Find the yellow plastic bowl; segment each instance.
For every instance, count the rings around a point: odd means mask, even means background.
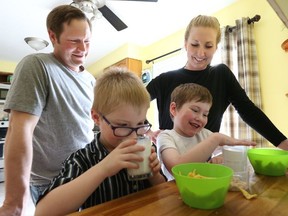
[[[233,173],[232,169],[223,165],[206,163],[189,163],[177,165],[172,168],[172,172],[182,199],[184,203],[191,207],[201,209],[213,209],[221,207],[224,203],[225,199]],[[209,178],[193,178],[188,176],[189,172],[193,172],[194,168],[196,171],[196,173]]]
[[[273,176],[281,176],[285,175],[288,167],[288,151],[280,150],[282,149],[270,148],[252,148],[254,149],[249,149],[247,153],[249,160],[254,169],[255,173],[264,175]]]

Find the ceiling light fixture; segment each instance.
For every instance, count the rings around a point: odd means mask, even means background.
[[[80,9],[81,10],[89,16],[92,12],[92,17],[89,19],[92,21],[96,20],[94,19],[99,19],[102,17],[102,13],[97,9],[100,8],[104,6],[106,2],[105,0],[73,0],[73,1],[70,5]]]
[[[25,38],[24,39],[24,40],[29,46],[37,51],[41,50],[48,46],[50,44],[45,40],[40,38],[34,37],[27,37]]]

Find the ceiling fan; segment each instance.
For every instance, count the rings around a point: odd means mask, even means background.
[[[106,0],[72,0],[74,1],[70,4],[80,9],[84,12],[90,14],[88,13],[92,13],[93,15],[91,19],[91,21],[98,18],[102,17],[102,15],[106,18],[109,23],[118,31],[120,31],[128,27],[127,26],[116,14],[114,14],[106,5]],[[122,0],[125,1],[133,1],[152,2],[156,2],[159,0]]]

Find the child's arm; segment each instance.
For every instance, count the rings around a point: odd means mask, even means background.
[[[102,164],[99,163],[85,172],[81,175],[73,180],[65,184],[59,186],[50,191],[49,193],[40,200],[36,207],[35,215],[62,215],[70,213],[77,211],[81,205],[100,184],[105,178],[106,178],[107,174],[103,168]]]
[[[235,139],[220,133],[213,133],[208,137],[202,141],[192,148],[186,153],[182,155],[181,156],[177,150],[177,149],[172,148],[168,148],[162,151],[161,155],[163,162],[167,169],[171,174],[171,171],[172,167],[178,164],[193,162],[204,162],[210,157],[213,152],[218,146],[227,145],[238,145],[251,146],[249,145],[255,146],[256,144],[255,142]]]
[[[71,181],[57,187],[52,190],[45,196],[40,200],[36,207],[35,215],[65,215],[69,213],[75,212],[96,189],[106,177],[114,175],[124,168],[137,168],[137,165],[130,161],[141,161],[142,158],[135,153],[135,152],[143,150],[143,146],[135,145],[137,140],[127,140],[123,142],[116,148],[106,157],[102,161],[95,165],[79,176],[76,176],[74,180]],[[69,172],[59,174],[68,175]]]

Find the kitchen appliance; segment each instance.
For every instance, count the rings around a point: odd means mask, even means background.
[[[0,183],[3,182],[4,182],[4,142],[6,141],[1,139],[0,142]]]
[[[4,149],[5,139],[9,123],[9,121],[0,121],[0,182],[4,182]]]
[[[8,91],[10,88],[10,84],[8,84],[0,83],[0,103],[5,103],[6,98]]]

